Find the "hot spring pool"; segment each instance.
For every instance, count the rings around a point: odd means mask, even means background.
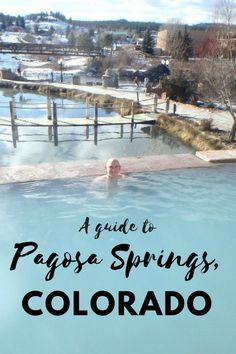
[[[193,169],[153,173],[135,174],[120,182],[118,190],[108,193],[104,187],[91,184],[92,179],[84,178],[76,180],[53,181],[0,186],[1,197],[0,266],[1,289],[0,302],[1,323],[0,339],[3,353],[41,354],[46,353],[116,354],[120,353],[177,354],[235,354],[235,317],[236,313],[234,255],[236,245],[235,232],[236,189],[235,185],[236,164],[208,169]],[[124,268],[112,271],[111,264],[115,261],[110,251],[119,244],[128,244],[135,255],[143,255],[147,251],[166,257],[171,251],[185,259],[194,251],[200,258],[205,250],[208,254],[209,261],[215,259],[219,266],[216,270],[212,267],[204,274],[198,266],[191,281],[184,280],[188,268],[174,265],[169,269],[161,268],[152,263],[146,269],[142,264],[131,270],[129,277],[125,277]],[[48,269],[43,264],[36,265],[33,260],[38,252],[47,257],[53,252],[57,252],[61,261],[67,251],[74,258],[78,250],[83,260],[93,252],[103,261],[99,264],[85,265],[80,273],[73,272],[77,264],[73,263],[66,268],[58,267],[51,281],[44,281]],[[148,310],[143,316],[132,316],[127,310],[124,315],[118,315],[117,304],[118,291],[131,291],[136,297],[133,307],[138,312],[148,291],[155,293],[163,315]],[[90,299],[97,291],[108,291],[116,301],[114,310],[107,316],[96,315],[90,308]],[[45,298],[54,291],[63,291],[70,299],[70,308],[64,315],[56,316],[49,314],[45,307]],[[202,316],[196,316],[187,311],[187,299],[194,291],[203,291],[210,296],[212,303],[210,311]],[[96,240],[94,229],[98,223],[121,223],[127,218],[139,229],[125,234],[104,231]],[[166,291],[177,291],[185,300],[185,307],[177,316],[166,316],[164,296]],[[16,250],[13,245],[24,242],[36,242],[39,248],[33,253],[19,259],[15,270],[9,270]],[[34,309],[42,309],[43,315],[31,316],[24,311],[21,303],[24,295],[34,290],[42,292],[42,297],[33,297],[28,304]],[[73,291],[80,291],[80,308],[89,311],[87,315],[73,315]],[[140,228],[146,218],[158,228],[145,235]],[[78,231],[88,215],[90,224],[88,233]],[[57,310],[64,306],[60,298],[51,303]],[[107,308],[107,300],[101,298],[98,303],[101,309]],[[205,304],[196,300],[195,306],[200,309]],[[122,258],[127,261],[128,253],[122,252]]]

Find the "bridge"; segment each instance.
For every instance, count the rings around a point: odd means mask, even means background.
[[[87,50],[78,46],[69,45],[65,44],[59,44],[55,45],[49,44],[22,43],[14,43],[0,42],[0,53],[21,54],[30,54],[56,56],[72,56],[95,57],[104,55],[102,49],[98,48],[91,50]]]

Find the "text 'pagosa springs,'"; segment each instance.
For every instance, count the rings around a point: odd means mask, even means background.
[[[39,290],[32,290],[23,297],[22,306],[25,312],[32,316],[42,316],[46,311],[55,316],[62,316],[70,310],[76,316],[87,316],[90,312],[100,316],[106,316],[115,311],[120,316],[127,314],[134,316],[138,315],[142,316],[149,312],[159,315],[173,316],[181,313],[185,306],[191,314],[198,316],[204,315],[210,311],[212,304],[210,295],[198,289],[190,294],[185,301],[183,294],[173,290],[164,292],[164,308],[162,309],[154,291],[148,290],[143,298],[142,305],[138,308],[136,304],[137,294],[127,289],[118,291],[114,294],[103,289],[95,292],[88,301],[88,308],[81,308],[81,301],[82,295],[80,291],[73,291],[73,294],[68,294],[61,290],[56,290],[46,294]],[[197,272],[204,274],[211,270],[215,270],[219,267],[215,259],[210,258],[206,250],[201,253],[192,252],[186,256],[177,254],[173,251],[166,251],[162,249],[153,251],[149,250],[143,250],[138,253],[134,251],[129,243],[122,242],[111,248],[108,253],[112,260],[109,265],[109,269],[113,271],[120,271],[122,276],[128,279],[137,269],[154,267],[159,269],[170,270],[174,267],[181,267],[184,271],[184,281],[191,281]],[[15,271],[20,263],[24,263],[24,259],[30,259],[32,265],[45,267],[45,281],[52,281],[59,269],[71,268],[74,274],[80,274],[86,267],[98,267],[107,266],[107,262],[97,253],[93,252],[87,254],[80,249],[73,254],[65,250],[62,257],[57,251],[46,255],[41,251],[38,244],[33,240],[14,244],[15,251],[10,266],[10,271]],[[118,233],[125,236],[129,234],[138,232],[142,235],[149,235],[159,228],[146,218],[139,226],[127,218],[120,223],[99,223],[93,228],[87,216],[77,231],[86,237],[92,235],[94,239],[98,240],[107,233]],[[60,299],[62,304],[59,308],[54,305],[55,299]],[[201,309],[195,305],[197,298],[201,303]],[[32,299],[37,300],[37,307]],[[101,300],[106,303],[101,306]]]

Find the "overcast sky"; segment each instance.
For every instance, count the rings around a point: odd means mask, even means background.
[[[145,21],[166,22],[171,19],[181,19],[183,23],[190,24],[204,22],[211,22],[213,10],[217,0],[47,0],[43,1],[35,0],[2,0],[0,11],[5,14],[18,15],[24,15],[29,13],[53,11],[59,11],[69,18],[80,20],[107,20],[126,19],[132,21]]]

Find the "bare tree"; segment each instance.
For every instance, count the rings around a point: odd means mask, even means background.
[[[94,49],[94,45],[92,40],[88,33],[82,33],[78,36],[77,41],[77,45],[83,49],[84,50],[90,51]]]
[[[180,21],[181,20],[175,19],[171,19],[170,21],[160,26],[159,33],[164,33],[160,39],[160,46],[164,48],[168,53],[176,52],[176,48],[178,48],[177,37],[178,32],[182,30],[183,26]]]
[[[209,58],[213,56],[215,52],[216,44],[216,37],[215,28],[211,28],[211,27],[206,31],[204,31],[201,37],[194,47],[194,51],[195,57],[204,58]]]
[[[165,49],[171,56],[171,57],[175,59],[188,61],[189,57],[193,55],[193,50],[192,39],[190,33],[187,29],[187,26],[182,24],[179,20],[174,19],[162,26],[161,25],[159,33],[162,32],[163,34],[161,39],[159,36],[159,42],[164,42],[166,43],[157,43],[161,46],[161,44],[165,47]]]
[[[215,33],[215,46],[210,59],[206,61],[203,70],[203,75],[202,82],[203,92],[208,94],[209,98],[214,99],[224,104],[227,110],[231,115],[233,119],[233,124],[229,136],[229,140],[232,141],[235,139],[236,127],[236,108],[235,110],[236,101],[236,28],[234,24],[235,16],[235,5],[233,0],[222,0],[217,7],[215,14],[216,14]]]

